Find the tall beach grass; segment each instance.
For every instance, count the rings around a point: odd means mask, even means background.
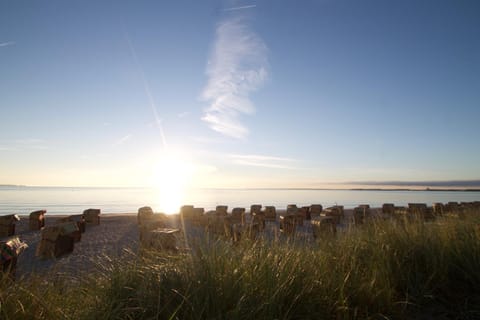
[[[193,250],[177,254],[154,251],[144,251],[140,254],[130,253],[130,259],[115,260],[98,267],[98,271],[87,275],[73,277],[61,274],[35,275],[23,280],[12,282],[5,276],[0,287],[0,319],[369,319],[480,319],[480,219],[475,214],[463,219],[444,217],[432,222],[373,221],[338,233],[335,237],[325,236],[313,243],[302,240],[294,241],[256,241],[245,239],[235,244],[223,239],[214,240],[206,239]]]

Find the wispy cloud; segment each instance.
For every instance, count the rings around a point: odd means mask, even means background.
[[[115,146],[121,145],[125,143],[126,142],[131,139],[132,135],[133,134],[128,134],[124,136],[115,142],[114,145]]]
[[[0,47],[5,47],[15,45],[15,42],[11,41],[7,42],[2,42],[0,43]]]
[[[25,138],[21,139],[17,139],[2,141],[0,141],[0,151],[26,150],[30,150],[34,149],[39,150],[44,150],[49,148],[45,140],[41,139],[33,138]]]
[[[257,5],[246,5],[244,6],[240,6],[228,8],[227,8],[222,11],[232,11],[248,9],[257,7],[255,6]]]
[[[241,114],[251,114],[255,112],[255,108],[250,98],[250,93],[256,90],[263,84],[267,77],[267,48],[261,38],[250,29],[244,17],[234,17],[225,20],[218,24],[213,48],[206,72],[208,77],[208,82],[202,94],[203,99],[210,103],[202,119],[214,130],[232,138],[244,139],[248,134],[248,128],[241,123],[239,118]]]
[[[233,154],[229,156],[235,164],[242,165],[251,166],[272,168],[283,169],[295,169],[290,164],[295,161],[294,159],[278,157],[267,156],[261,155],[243,155]]]

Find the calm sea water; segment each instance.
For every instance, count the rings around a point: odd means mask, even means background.
[[[77,214],[88,208],[99,208],[104,213],[136,213],[139,207],[148,205],[158,212],[174,213],[175,210],[165,208],[178,208],[184,204],[191,204],[197,207],[203,207],[207,210],[214,209],[217,204],[224,204],[233,207],[248,207],[252,204],[273,205],[280,209],[291,203],[301,206],[319,203],[326,207],[337,204],[343,205],[347,208],[352,208],[359,204],[367,203],[374,207],[378,207],[385,203],[393,203],[397,205],[406,205],[410,202],[425,203],[456,201],[480,201],[480,192],[456,191],[387,191],[365,190],[327,190],[251,189],[200,189],[190,190],[181,196],[175,198],[175,203],[165,203],[164,197],[157,190],[148,188],[83,188],[51,187],[1,187],[0,192],[0,214],[28,214],[32,211],[45,208],[49,214]]]

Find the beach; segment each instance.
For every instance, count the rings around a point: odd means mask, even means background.
[[[57,258],[45,259],[36,256],[36,250],[41,238],[41,230],[29,231],[29,216],[20,216],[20,221],[16,222],[16,235],[29,246],[18,258],[16,278],[26,277],[33,272],[40,274],[53,271],[59,274],[77,275],[86,272],[91,272],[107,266],[112,259],[132,259],[132,255],[139,252],[139,232],[136,213],[120,213],[118,214],[100,214],[100,225],[87,224],[85,232],[81,236],[81,240],[75,243],[73,252],[61,256]],[[194,242],[205,236],[204,227],[196,227],[187,222],[182,225],[178,214],[167,216],[167,223],[168,227],[180,229],[180,233],[177,237],[177,245],[181,251],[188,250],[189,245],[194,245]],[[266,223],[266,228],[262,233],[266,238],[271,239],[282,237],[279,230],[278,216],[284,214],[286,210],[277,210],[277,219]],[[297,237],[308,242],[313,239],[310,221],[305,220],[303,226],[297,226]],[[56,225],[58,220],[65,217],[59,215],[51,216],[45,214],[45,227]],[[345,209],[345,221],[336,227],[341,230],[347,226],[349,218],[352,214],[352,210]],[[185,235],[187,236],[189,243],[185,242]],[[375,214],[380,210],[372,209]],[[251,216],[247,214],[247,222]]]

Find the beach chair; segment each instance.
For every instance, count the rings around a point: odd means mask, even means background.
[[[321,204],[312,204],[310,207],[310,215],[311,219],[318,217],[320,217],[321,214],[323,210],[323,208]]]
[[[8,215],[0,216],[0,237],[6,237],[13,236],[15,233],[15,223],[21,219],[17,216],[19,215],[12,214]]]
[[[144,236],[141,242],[144,248],[148,248],[155,249],[171,251],[176,252],[178,251],[177,244],[177,235],[180,231],[179,229],[165,228],[159,228],[148,231]]]
[[[328,216],[318,216],[312,218],[311,221],[313,236],[315,239],[329,237],[336,234],[336,223],[334,217]]]
[[[393,203],[384,203],[382,206],[382,213],[385,215],[393,215],[395,210],[395,207]]]
[[[228,206],[224,205],[217,205],[215,210],[217,215],[220,216],[227,216],[227,214]]]
[[[89,224],[99,225],[100,223],[100,218],[101,210],[99,209],[94,209],[90,208],[83,211],[83,214],[85,218],[85,222]]]
[[[302,213],[299,209],[296,204],[289,204],[288,206],[287,204],[286,215],[286,216],[290,216],[291,215],[295,217],[295,225],[303,226],[303,222],[305,218],[304,213]]]
[[[322,216],[333,217],[335,224],[338,224],[342,218],[343,216],[343,206],[333,206],[327,208],[322,211]]]
[[[353,209],[353,217],[354,223],[355,225],[359,225],[364,224],[365,220],[367,216],[367,212],[365,211],[369,210],[367,208],[358,206]]]
[[[15,275],[17,263],[18,256],[29,246],[23,242],[17,237],[13,237],[0,242],[0,268],[4,274],[8,274],[11,280],[15,280]]]
[[[262,205],[258,204],[253,204],[255,205],[251,205],[250,210],[250,215],[253,216],[255,214],[257,214],[261,213]]]
[[[143,222],[151,218],[154,214],[154,213],[151,207],[147,206],[145,206],[138,209],[137,217],[137,221],[139,225],[145,224]]]
[[[39,230],[45,226],[45,216],[46,210],[38,210],[30,213],[29,218],[29,229],[32,230]]]
[[[286,235],[295,235],[296,231],[297,216],[294,214],[288,214],[286,215],[280,215],[279,219],[280,221],[279,227],[281,232]]]
[[[433,213],[438,216],[442,216],[444,214],[445,208],[444,204],[440,202],[437,202],[432,204]]]
[[[427,205],[424,203],[408,203],[409,218],[412,219],[418,219],[423,220],[427,218]]]
[[[276,209],[275,206],[266,206],[264,212],[264,216],[266,221],[276,221],[277,217],[276,213]]]
[[[79,231],[76,222],[65,222],[52,226],[46,227],[42,229],[41,239],[37,247],[36,255],[42,258],[48,258],[59,257],[65,254],[73,252],[74,246],[74,241],[75,233]]]
[[[83,214],[80,214],[76,215],[71,215],[57,220],[56,224],[62,224],[67,222],[71,222],[76,224],[78,229],[77,231],[73,231],[71,234],[74,240],[74,242],[79,242],[81,239],[81,234],[85,232],[86,228],[86,224],[85,219]]]
[[[231,215],[231,219],[232,223],[237,224],[244,225],[245,223],[245,208],[240,208],[238,207],[233,209]]]

